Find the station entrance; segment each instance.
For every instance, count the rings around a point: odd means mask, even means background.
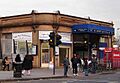
[[[80,58],[86,57],[91,58],[92,52],[93,54],[93,49],[97,49],[99,44],[100,35],[92,34],[73,34],[73,42],[74,40],[73,45],[73,53],[75,53],[79,55],[79,57],[82,57]]]
[[[112,47],[112,37],[114,34],[114,29],[113,27],[109,27],[103,26],[92,24],[77,24],[79,25],[74,25],[72,26],[73,42],[73,53],[75,53],[79,56],[78,57],[84,58],[82,57],[86,57],[90,59],[91,59],[91,56],[93,53],[97,56],[99,56],[99,48]],[[104,41],[102,40],[100,39],[104,39]]]

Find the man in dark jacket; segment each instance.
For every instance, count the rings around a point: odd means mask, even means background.
[[[78,62],[79,62],[77,57],[76,54],[74,54],[71,60],[72,64],[73,71],[73,75],[77,75],[76,76],[78,75],[77,72],[78,74],[77,67]]]
[[[64,69],[64,76],[67,76],[68,69],[70,64],[69,61],[68,57],[66,56],[63,61]]]

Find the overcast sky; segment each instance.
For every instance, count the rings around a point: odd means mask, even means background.
[[[103,21],[109,22],[113,21],[115,29],[116,28],[120,28],[120,0],[0,0],[0,15],[1,17],[6,16],[16,15],[23,14],[27,14],[31,13],[32,10],[36,10],[40,13],[41,12],[53,12],[59,10],[62,14],[66,14],[80,17],[85,17],[86,19],[89,15],[91,19],[93,19]]]

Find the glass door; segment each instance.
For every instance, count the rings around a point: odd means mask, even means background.
[[[41,46],[41,67],[48,67],[48,66],[50,59],[50,57],[49,46],[48,42],[43,42]]]

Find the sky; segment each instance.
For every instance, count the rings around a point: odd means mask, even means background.
[[[32,10],[37,10],[39,13],[44,12],[51,12],[51,13],[56,11],[59,10],[61,14],[65,14],[79,17],[87,18],[88,16],[92,19],[97,20],[108,22],[112,22],[113,20],[115,30],[117,30],[116,32],[118,35],[118,31],[117,28],[120,28],[120,9],[119,11],[120,7],[120,0],[0,0],[0,15],[1,17],[10,16],[16,15],[27,14],[31,13]]]

